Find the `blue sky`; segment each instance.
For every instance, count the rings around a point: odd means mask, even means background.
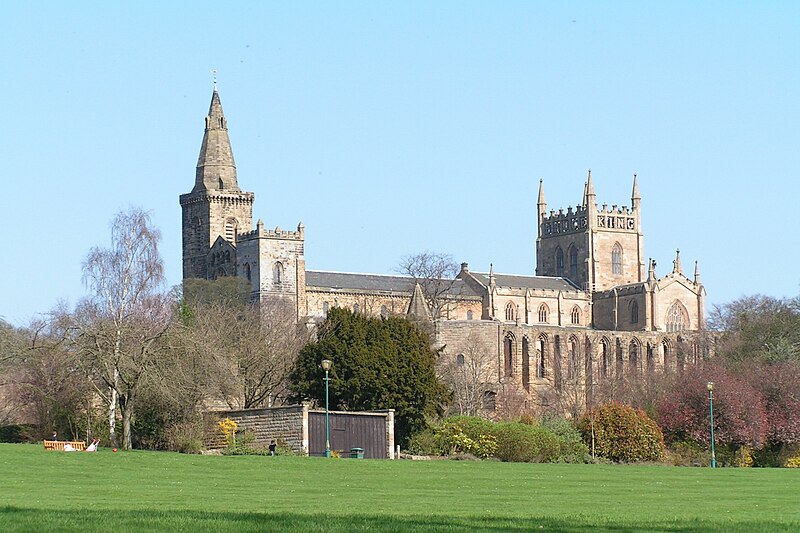
[[[633,173],[639,173],[646,255],[658,261],[658,275],[666,274],[678,246],[687,271],[698,258],[710,307],[750,293],[792,297],[800,293],[800,240],[797,217],[800,194],[800,2],[629,2],[241,2],[127,2],[14,2],[6,6],[0,26],[0,61],[4,127],[0,131],[5,188],[2,196],[4,259],[0,264],[0,317],[20,325],[62,300],[74,304],[84,293],[80,266],[91,246],[108,243],[110,219],[130,204],[148,209],[163,235],[162,250],[170,285],[181,282],[180,194],[191,189],[212,87],[210,71],[216,69],[242,189],[256,192],[255,215],[268,227],[305,225],[307,268],[392,274],[402,256],[425,250],[445,252],[479,270],[532,275],[535,267],[536,201],[539,178],[544,180],[549,209],[579,204],[587,169],[592,168],[599,203],[629,205]]]

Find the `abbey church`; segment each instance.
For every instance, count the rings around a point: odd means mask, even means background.
[[[446,280],[445,305],[432,311],[423,280],[405,277],[306,270],[304,256],[305,229],[301,222],[295,229],[267,228],[262,220],[253,223],[254,193],[241,191],[220,97],[215,85],[207,118],[192,191],[179,197],[182,210],[183,278],[215,279],[220,276],[239,276],[249,281],[253,300],[263,305],[287,305],[297,321],[319,322],[334,305],[373,315],[404,315],[433,322],[434,340],[454,365],[464,365],[477,346],[489,362],[486,409],[493,409],[492,395],[511,388],[534,403],[548,390],[561,388],[567,380],[578,380],[584,385],[648,371],[681,370],[706,354],[698,339],[705,328],[705,293],[696,262],[689,278],[677,252],[669,272],[658,278],[655,261],[645,259],[641,196],[635,174],[629,206],[597,204],[591,171],[583,185],[582,201],[573,207],[548,211],[543,183],[539,182],[535,275],[472,271],[465,262],[454,280]]]

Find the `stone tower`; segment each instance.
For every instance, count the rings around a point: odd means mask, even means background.
[[[543,186],[540,181],[538,202],[537,275],[566,277],[582,289],[591,292],[605,290],[615,286],[645,281],[643,239],[641,227],[641,199],[636,175],[634,175],[631,207],[613,205],[609,209],[605,203],[599,209],[597,205],[592,176],[590,170],[585,185],[582,204],[563,210],[547,212]]]
[[[241,191],[238,186],[236,170],[225,118],[215,83],[208,115],[205,120],[205,129],[197,165],[195,184],[191,192],[180,196],[180,204],[182,209],[183,259],[183,278],[195,278],[212,279],[222,275],[236,275],[236,235],[241,232],[249,232],[252,227],[252,208],[255,194]]]

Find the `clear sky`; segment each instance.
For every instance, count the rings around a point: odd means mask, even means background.
[[[84,294],[80,266],[91,246],[108,243],[110,219],[130,204],[148,209],[163,235],[162,252],[170,285],[181,281],[181,213],[177,196],[191,190],[216,68],[242,190],[256,192],[254,215],[270,227],[306,227],[306,262],[309,269],[392,274],[402,256],[425,250],[450,253],[473,270],[533,275],[535,267],[536,203],[539,178],[544,180],[548,209],[580,204],[587,170],[591,167],[599,203],[630,205],[632,174],[639,173],[646,257],[657,259],[659,277],[668,273],[677,247],[689,276],[697,258],[710,307],[751,293],[790,297],[800,294],[800,178],[800,2],[492,2],[102,2],[9,2],[0,21],[0,96],[3,106],[0,142],[4,258],[0,263],[0,317],[20,325],[64,299],[72,305]]]

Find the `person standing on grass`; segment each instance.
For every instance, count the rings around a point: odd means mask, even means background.
[[[276,440],[272,439],[268,447],[270,456],[275,456],[276,454]]]

